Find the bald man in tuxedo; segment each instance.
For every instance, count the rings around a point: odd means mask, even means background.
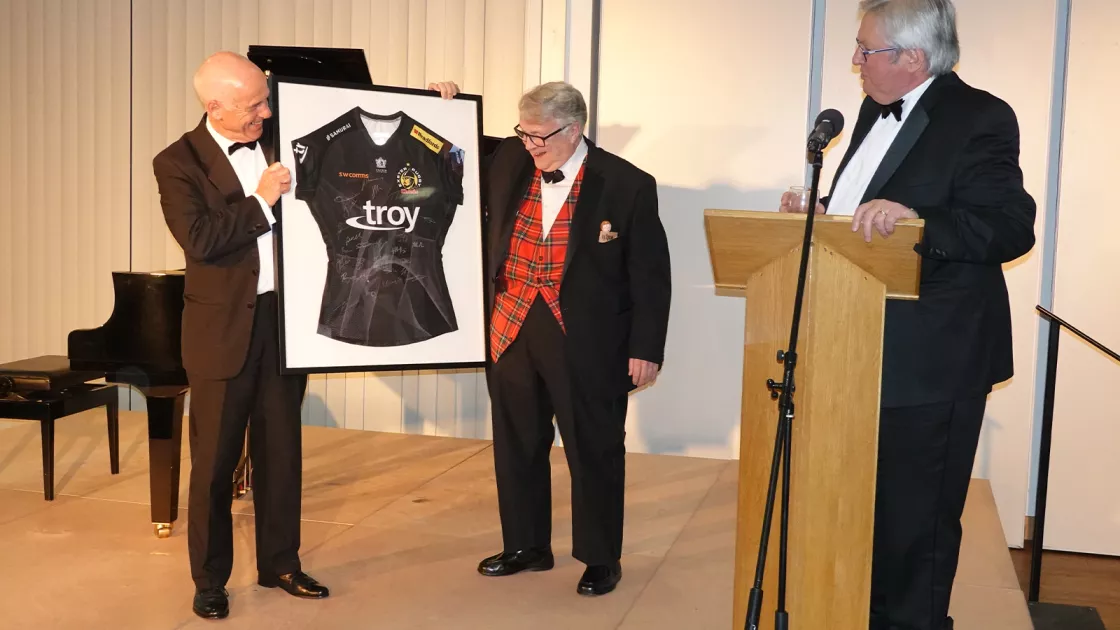
[[[188,547],[195,590],[193,610],[200,618],[217,619],[229,616],[227,583],[233,567],[232,482],[248,428],[250,455],[253,461],[258,585],[279,588],[298,598],[327,598],[330,590],[302,571],[299,557],[302,467],[300,410],[307,377],[280,374],[278,320],[272,227],[280,218],[273,209],[280,197],[291,189],[291,175],[284,165],[266,163],[272,141],[268,85],[262,70],[243,56],[223,50],[207,58],[194,75],[194,90],[206,112],[197,126],[159,153],[152,162],[163,213],[170,231],[185,253],[186,265],[182,337],[183,361],[191,391],[189,438],[192,467],[189,488]],[[429,85],[448,99],[459,91],[452,82]]]

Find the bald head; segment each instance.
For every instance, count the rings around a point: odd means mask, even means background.
[[[253,63],[241,55],[227,51],[220,51],[207,58],[199,67],[194,76],[194,89],[214,128],[223,136],[234,141],[243,142],[257,140],[262,132],[264,119],[272,116],[267,101],[269,93],[266,79],[262,71]]]

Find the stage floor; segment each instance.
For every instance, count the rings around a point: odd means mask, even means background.
[[[303,568],[333,590],[330,599],[307,602],[255,584],[251,497],[235,501],[235,567],[230,583],[231,617],[218,623],[194,617],[186,544],[186,514],[183,508],[171,539],[156,539],[150,523],[146,429],[143,413],[121,412],[121,474],[110,476],[104,413],[88,412],[56,423],[56,501],[43,501],[38,422],[0,423],[0,628],[109,628],[150,630],[212,627],[245,628],[510,629],[531,627],[565,629],[730,629],[737,463],[733,461],[629,454],[623,580],[616,591],[602,598],[583,598],[574,591],[584,566],[570,557],[571,539],[568,472],[561,452],[553,452],[554,571],[485,579],[474,570],[479,560],[501,548],[491,449],[487,441],[304,427]],[[951,607],[958,630],[1018,630],[1032,627],[1003,536],[988,482],[974,479],[965,516],[965,540]],[[189,462],[185,427],[180,505],[185,507]]]

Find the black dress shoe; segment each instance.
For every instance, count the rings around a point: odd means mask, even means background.
[[[622,572],[620,563],[617,562],[611,565],[598,565],[590,566],[586,569],[577,586],[577,592],[582,595],[594,596],[606,594],[614,590],[621,578]]]
[[[315,599],[329,597],[329,589],[301,571],[277,576],[258,575],[258,585],[270,588],[279,587],[290,594],[297,597]]]
[[[492,577],[510,575],[523,571],[543,571],[552,569],[554,565],[554,557],[549,547],[542,548],[532,548],[510,552],[502,552],[482,560],[478,566],[478,572],[485,576]]]
[[[207,619],[219,619],[226,618],[229,613],[228,591],[221,587],[197,589],[193,602],[193,611],[197,616]]]

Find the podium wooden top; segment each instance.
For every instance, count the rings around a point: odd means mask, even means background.
[[[806,215],[763,211],[706,209],[704,218],[716,289],[738,293],[744,291],[749,278],[772,261],[803,243]],[[830,216],[826,214],[814,216],[813,241],[823,243],[884,283],[888,299],[917,299],[920,276],[920,257],[913,248],[921,240],[924,223],[921,219],[897,221],[895,232],[887,239],[874,232],[871,243],[864,242],[862,234],[851,232],[851,216]]]

